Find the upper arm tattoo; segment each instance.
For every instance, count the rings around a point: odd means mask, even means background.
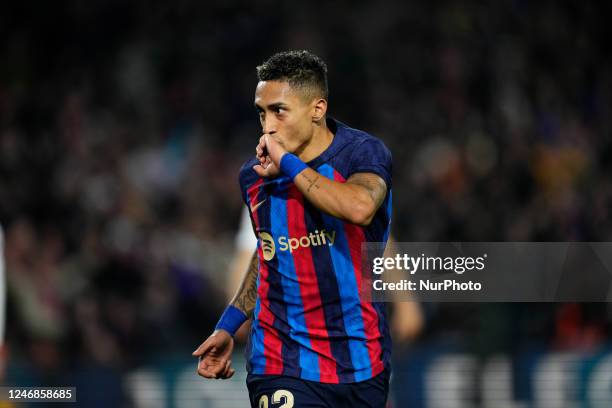
[[[356,173],[348,178],[347,183],[358,185],[366,189],[366,190],[375,204],[375,208],[378,209],[386,197],[387,190],[387,186],[384,180],[379,176],[373,173]]]
[[[233,305],[250,317],[255,307],[257,296],[257,283],[259,259],[258,258],[257,251],[255,251],[248,269],[239,289],[231,303]]]

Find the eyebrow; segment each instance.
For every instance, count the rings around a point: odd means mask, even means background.
[[[281,102],[276,102],[278,103],[273,103],[268,105],[267,107],[268,109],[272,109],[286,107],[288,106],[285,103]],[[260,110],[264,110],[264,108],[258,104],[256,103],[254,103],[255,108],[259,111]]]

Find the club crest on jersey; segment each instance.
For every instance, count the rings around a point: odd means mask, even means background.
[[[269,261],[275,256],[276,250],[281,251],[288,251],[291,253],[300,248],[316,247],[317,246],[326,245],[330,247],[334,245],[336,238],[336,231],[327,231],[324,229],[320,231],[317,230],[301,237],[297,238],[282,236],[275,241],[271,234],[263,231],[259,232],[259,237],[264,259],[264,260]]]
[[[269,233],[265,232],[260,232],[259,234],[264,260],[269,261],[274,257],[275,253],[275,243],[272,237]]]

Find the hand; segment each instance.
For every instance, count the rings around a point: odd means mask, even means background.
[[[214,378],[227,379],[232,377],[235,371],[231,366],[231,362],[230,358],[234,347],[234,341],[231,335],[226,330],[215,330],[212,335],[207,338],[191,355],[199,357],[197,369],[197,374],[205,378]]]
[[[256,149],[256,156],[260,163],[259,165],[255,165],[253,168],[260,177],[275,177],[280,175],[280,162],[283,155],[287,152],[279,142],[272,136],[268,134],[264,134],[260,139]]]

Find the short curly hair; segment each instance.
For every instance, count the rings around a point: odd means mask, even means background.
[[[327,67],[325,63],[321,58],[306,50],[293,50],[276,53],[261,65],[257,66],[257,76],[259,81],[286,81],[293,87],[301,90],[306,97],[313,98],[318,97],[328,99]]]

